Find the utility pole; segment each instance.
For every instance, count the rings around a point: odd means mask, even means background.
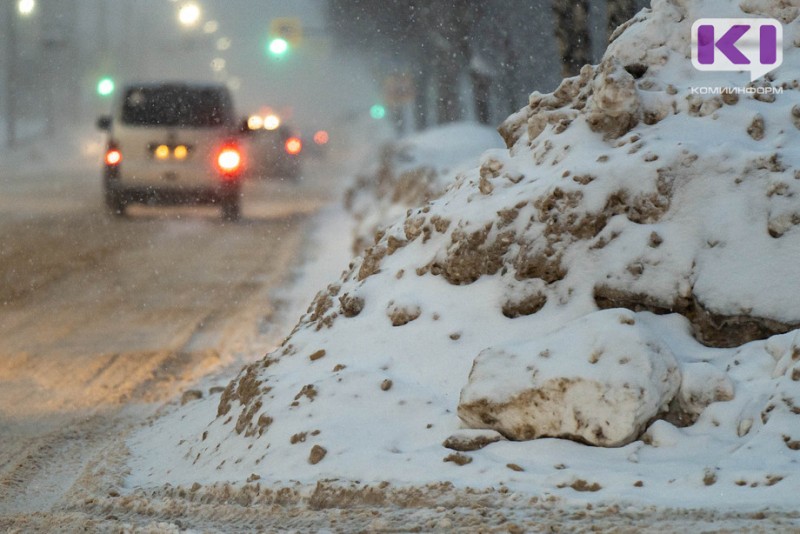
[[[3,3],[6,7],[5,19],[6,17],[6,41],[7,59],[6,72],[7,76],[6,81],[6,121],[7,147],[13,147],[16,143],[17,131],[16,124],[17,114],[15,96],[16,91],[15,80],[17,68],[17,47],[15,2],[7,1]]]
[[[42,31],[41,46],[44,70],[41,77],[45,82],[47,95],[45,112],[46,124],[46,133],[51,136],[55,134],[59,126],[63,126],[65,120],[69,120],[70,116],[78,107],[76,103],[75,79],[77,75],[76,56],[76,42],[77,2],[73,0],[41,0],[41,21]]]

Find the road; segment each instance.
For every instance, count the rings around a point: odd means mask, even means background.
[[[281,309],[274,292],[288,282],[300,262],[311,216],[334,198],[333,184],[313,163],[300,183],[249,179],[244,190],[243,219],[236,223],[222,223],[218,210],[208,207],[155,208],[136,206],[125,219],[110,218],[103,209],[98,170],[79,165],[55,171],[44,168],[1,171],[0,180],[0,465],[0,531],[5,517],[48,512],[72,491],[85,465],[118,436],[151,415],[160,404],[179,396],[202,377],[262,355],[282,333],[271,330]]]

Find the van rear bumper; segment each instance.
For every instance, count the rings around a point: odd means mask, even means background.
[[[221,203],[239,195],[240,185],[239,181],[221,184],[215,187],[170,187],[140,186],[130,187],[109,181],[106,185],[107,191],[124,203],[141,203],[167,205],[196,204],[214,204]]]

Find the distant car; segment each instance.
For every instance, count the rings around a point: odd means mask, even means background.
[[[281,125],[270,128],[262,125],[262,121],[253,121],[255,116],[241,121],[241,129],[244,134],[248,144],[248,174],[253,177],[264,178],[287,178],[293,180],[299,179],[301,173],[302,153],[304,149],[303,143],[300,137],[292,132],[288,126]]]
[[[111,116],[101,117],[97,125],[108,132],[108,146],[105,156],[103,178],[106,204],[113,214],[122,216],[130,203],[183,204],[212,204],[220,206],[223,218],[234,221],[240,217],[240,191],[244,157],[240,145],[238,126],[230,94],[226,86],[175,83],[129,85],[125,88]]]

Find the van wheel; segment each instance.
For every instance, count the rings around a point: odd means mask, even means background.
[[[238,221],[240,218],[240,204],[238,196],[231,196],[231,197],[224,199],[221,204],[222,218],[226,221]]]
[[[116,217],[124,217],[125,215],[126,203],[118,192],[107,190],[105,196],[105,203],[110,214]]]

